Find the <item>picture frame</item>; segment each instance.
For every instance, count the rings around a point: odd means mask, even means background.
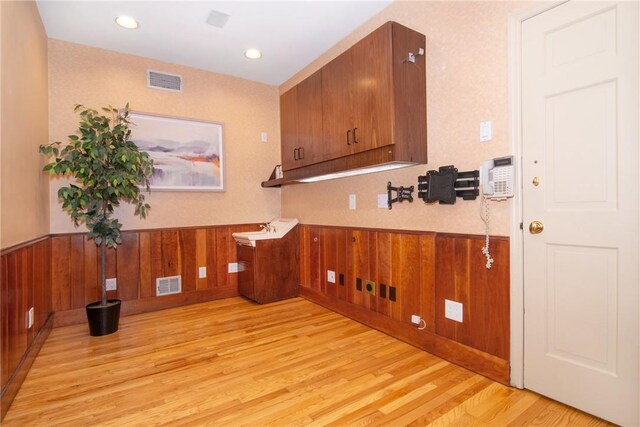
[[[150,182],[150,189],[164,191],[209,191],[220,192],[225,191],[224,181],[223,124],[218,122],[174,117],[132,111],[129,116],[131,124],[131,141],[135,143],[141,151],[147,152],[153,160],[156,171]]]

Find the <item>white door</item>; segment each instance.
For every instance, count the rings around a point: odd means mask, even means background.
[[[638,2],[578,2],[565,3],[522,23],[522,77],[524,268],[525,316],[524,383],[525,387],[613,422],[626,425],[639,424],[639,252],[639,133]],[[533,234],[528,227],[538,220],[544,229],[538,234]]]

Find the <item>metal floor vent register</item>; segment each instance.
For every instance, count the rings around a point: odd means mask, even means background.
[[[181,293],[181,276],[177,275],[179,276],[174,276],[159,278],[156,279],[156,296],[160,296]]]
[[[182,79],[181,75],[167,73],[150,70],[147,70],[147,75],[148,87],[178,92],[182,92]]]

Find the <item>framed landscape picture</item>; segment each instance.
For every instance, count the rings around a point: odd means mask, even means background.
[[[141,151],[147,152],[153,160],[156,171],[151,180],[151,188],[155,190],[173,190],[178,191],[189,190],[212,191],[224,191],[223,136],[223,127],[221,123],[168,117],[142,113],[132,112],[130,116],[131,125],[131,141],[135,143]]]

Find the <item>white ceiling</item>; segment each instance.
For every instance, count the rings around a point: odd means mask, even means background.
[[[48,37],[160,60],[276,85],[281,84],[363,23],[389,5],[393,0],[292,1],[76,1],[38,0],[37,3]],[[223,29],[205,23],[212,10],[231,15]],[[130,15],[139,22],[139,28],[134,31],[119,27],[114,20],[118,15]],[[250,60],[244,57],[244,50],[253,47],[260,49],[263,55],[261,60]]]

